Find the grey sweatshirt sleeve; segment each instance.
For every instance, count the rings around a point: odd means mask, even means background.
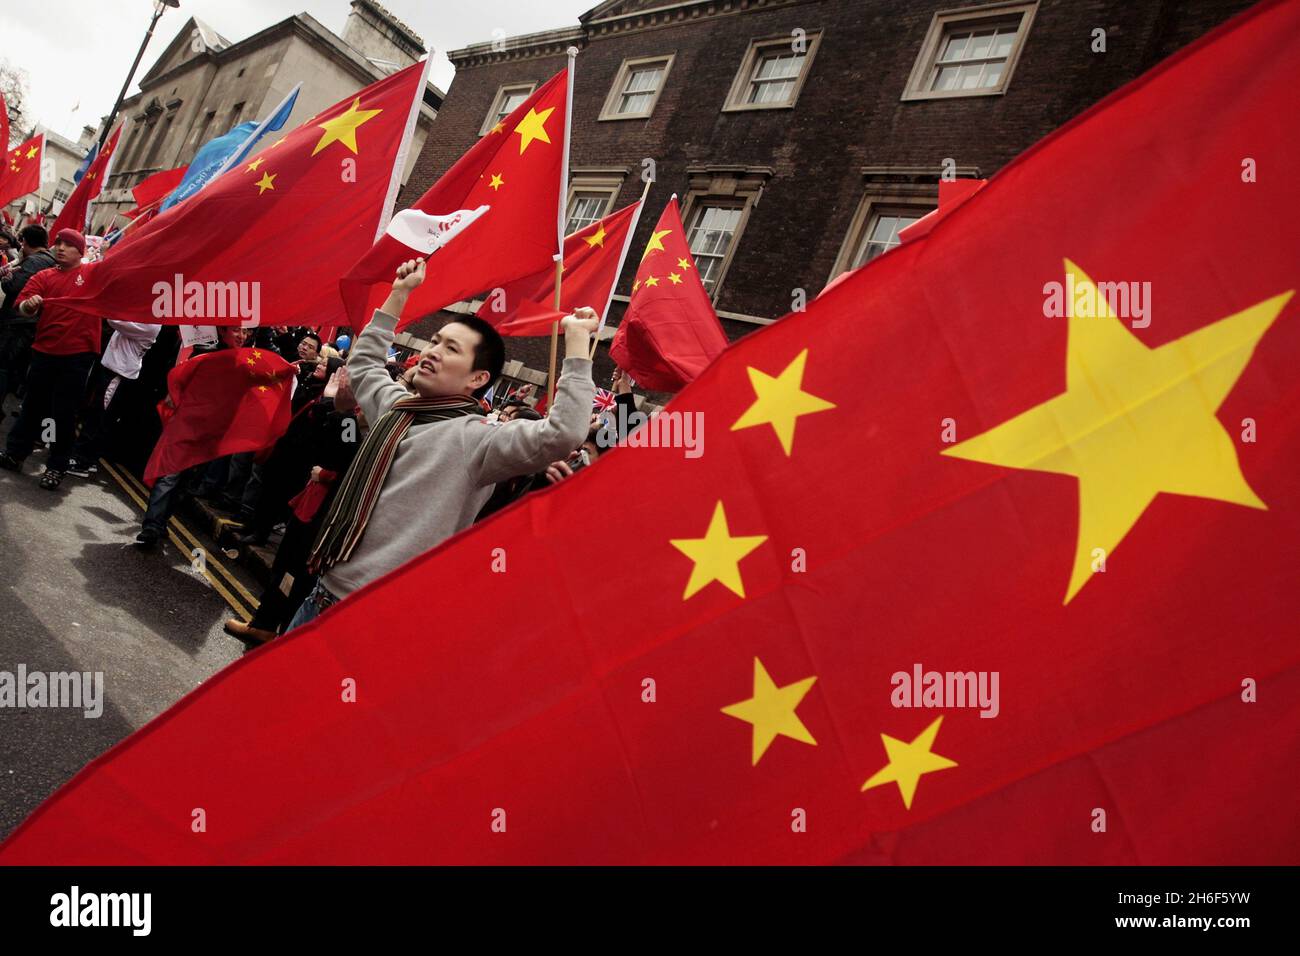
[[[356,338],[346,364],[349,372],[351,387],[366,418],[372,425],[400,399],[410,394],[404,387],[391,379],[385,367],[388,349],[392,345],[398,318],[377,309],[371,321]]]
[[[584,358],[565,358],[554,402],[546,418],[540,421],[517,420],[501,424],[486,422],[474,426],[468,433],[475,442],[469,448],[469,465],[472,480],[481,487],[514,477],[540,471],[553,462],[568,456],[581,444],[588,434],[595,388],[592,376],[592,362]]]

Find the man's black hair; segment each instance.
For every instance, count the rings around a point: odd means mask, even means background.
[[[505,362],[505,349],[503,339],[491,324],[476,316],[460,316],[445,324],[455,323],[464,325],[479,334],[480,340],[476,346],[472,371],[485,370],[489,372],[489,378],[486,384],[472,392],[474,398],[482,398],[502,373]]]
[[[22,240],[31,248],[44,248],[48,246],[49,238],[48,232],[44,226],[37,224],[31,224],[24,227],[19,234]]]
[[[314,339],[317,345],[317,351],[320,351],[322,344],[322,339],[318,334],[309,331],[303,334],[299,339],[300,343],[304,338],[310,338]]]
[[[511,421],[521,420],[530,421],[537,421],[542,420],[544,416],[539,413],[533,408],[526,405],[511,417]]]

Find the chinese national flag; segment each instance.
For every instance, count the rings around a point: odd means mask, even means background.
[[[1284,122],[1300,80],[1300,2],[1258,5],[1093,107],[1007,166],[924,237],[883,254],[807,308],[735,343],[660,414],[702,412],[708,443],[695,458],[679,447],[627,446],[372,583],[293,634],[243,658],[77,776],[8,839],[0,863],[781,863],[1288,864],[1300,857],[1294,785],[1300,754],[1300,482],[1299,208],[1288,164],[1300,148],[1300,126]],[[623,559],[603,567],[600,593],[591,588],[591,502],[608,494],[637,504],[602,514],[601,539],[623,542]],[[436,640],[413,605],[453,581],[456,599],[440,603]],[[1096,296],[1099,282],[1151,282],[1139,308],[1133,295]],[[1075,287],[1068,316],[1049,305],[1070,275]],[[499,544],[509,549],[509,574],[494,574],[486,557]],[[208,832],[192,833],[191,810],[202,803]],[[339,702],[344,678],[355,680],[356,702]]]
[[[38,134],[8,152],[5,158],[4,174],[0,182],[0,206],[6,205],[14,199],[39,191],[41,183],[40,173],[44,147],[44,134]]]
[[[399,147],[413,125],[423,89],[425,65],[422,61],[354,93],[228,170],[200,192],[127,233],[75,294],[58,299],[68,306],[123,320],[169,324],[235,325],[251,318],[266,324],[322,325],[342,322],[337,279],[355,259],[356,250],[372,243],[391,198]],[[257,308],[232,307],[230,290],[236,290],[250,306],[256,294]]]
[[[189,167],[183,166],[177,168],[156,173],[143,180],[132,189],[132,194],[137,204],[135,208],[126,211],[123,215],[130,219],[134,220],[144,216],[146,222],[157,214],[160,203],[178,187]]]
[[[122,129],[120,124],[106,142],[104,149],[97,155],[58,215],[50,231],[52,237],[65,227],[84,233],[89,219],[90,203],[99,196],[105,182],[111,173],[112,162]]]
[[[291,393],[297,368],[272,351],[252,348],[222,350],[192,358],[174,367],[168,375],[168,395],[174,406],[146,467],[143,481],[151,487],[160,476],[177,473],[189,467],[234,453],[264,449],[275,443],[287,428],[291,417]]]
[[[676,392],[696,378],[727,346],[727,340],[694,265],[680,217],[675,195],[666,207],[645,248],[634,282],[631,298],[609,349],[615,364],[631,374],[638,384],[653,391]]]
[[[497,123],[409,209],[396,214],[384,234],[340,282],[352,328],[361,329],[388,294],[397,268],[405,260],[428,256],[427,279],[410,295],[398,328],[447,305],[473,297],[490,288],[550,269],[560,249],[558,221],[567,129],[567,69],[554,76],[507,117]]]
[[[639,201],[616,211],[566,238],[560,310],[554,308],[555,269],[550,264],[534,274],[505,285],[500,302],[505,311],[497,311],[495,294],[490,295],[478,312],[478,316],[495,325],[503,336],[536,336],[549,334],[553,324],[579,307],[590,306],[603,316],[607,309],[639,210]]]

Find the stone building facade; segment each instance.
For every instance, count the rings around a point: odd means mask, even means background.
[[[1244,8],[1251,0],[1014,0],[982,3],[945,0],[610,0],[587,11],[576,26],[469,46],[448,54],[457,70],[430,138],[397,204],[410,205],[476,141],[493,119],[566,65],[565,48],[578,46],[568,212],[575,227],[636,200],[642,189],[642,160],[653,158],[657,173],[632,248],[641,250],[670,195],[678,194],[689,240],[728,337],[734,339],[789,312],[800,290],[810,299],[836,275],[897,244],[897,230],[935,206],[940,173],[985,178],[1078,113]],[[511,341],[510,354],[534,373],[547,367],[548,342],[540,338]],[[640,255],[630,255],[618,284],[610,322],[621,316]],[[455,310],[411,326],[413,346]],[[604,347],[598,351],[597,383],[606,383],[612,370]]]
[[[197,19],[188,20],[140,82],[140,92],[124,101],[119,114],[126,125],[107,190],[93,212],[92,229],[108,226],[118,214],[136,205],[129,189],[153,173],[188,163],[202,144],[242,122],[267,117],[299,81],[303,84],[288,124],[290,128],[359,89],[418,60],[425,52],[423,40],[373,0],[354,0],[342,36],[335,35],[307,13],[290,17],[234,44]],[[444,96],[433,84],[428,85],[403,177],[409,176]]]

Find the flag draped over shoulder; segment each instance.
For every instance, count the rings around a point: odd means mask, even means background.
[[[694,265],[674,195],[665,208],[642,255],[628,305],[610,347],[611,357],[620,367],[629,372],[637,383],[650,390],[672,392],[682,389],[726,348],[727,340]]]
[[[270,350],[251,348],[222,350],[188,359],[172,369],[168,376],[168,396],[174,408],[167,417],[164,428],[144,472],[144,482],[151,487],[159,477],[230,454],[263,449],[275,443],[287,428],[291,417],[291,394],[297,367]]]
[[[555,269],[550,263],[534,274],[504,285],[499,293],[491,293],[476,314],[497,327],[503,336],[533,336],[549,334],[553,324],[579,307],[590,306],[603,316],[607,309],[640,206],[639,202],[618,210],[566,238],[560,310],[554,308]]]
[[[0,182],[0,206],[6,205],[13,200],[39,191],[41,183],[41,164],[44,152],[45,134],[38,134],[8,151],[5,157],[4,175]]]
[[[880,256],[807,308],[737,342],[636,434],[700,411],[708,439],[699,456],[645,443],[620,450],[378,580],[286,638],[241,659],[77,776],[0,847],[0,863],[818,863],[1254,864],[1294,862],[1300,852],[1300,820],[1290,806],[1300,748],[1300,590],[1293,585],[1300,556],[1300,331],[1297,194],[1287,173],[1300,133],[1284,116],[1300,81],[1300,3],[1262,3],[1103,101],[1016,159],[925,236]],[[591,502],[609,494],[637,504],[603,513],[600,538],[622,549],[591,589]],[[456,597],[439,605],[436,635],[412,605],[452,580]],[[1150,282],[1141,305],[1114,297],[1096,297],[1102,282]],[[1049,305],[1070,276],[1074,291],[1068,316]],[[509,574],[492,573],[489,552],[508,546]],[[206,833],[190,830],[197,793],[206,811]],[[1244,142],[1259,172],[1242,178]]]
[[[63,207],[50,230],[51,236],[57,235],[58,231],[64,228],[70,228],[83,233],[87,230],[91,202],[99,196],[105,182],[111,173],[111,167],[122,129],[120,124],[109,138],[104,148],[95,158]]]
[[[385,234],[345,275],[340,285],[352,327],[361,328],[388,294],[397,268],[405,260],[428,257],[427,278],[409,297],[398,328],[430,312],[549,267],[559,252],[557,228],[568,120],[566,100],[568,71],[564,70],[545,83],[511,114],[497,123],[409,209],[396,213]]]
[[[336,282],[360,249],[372,243],[391,200],[399,148],[409,136],[424,84],[425,63],[417,63],[345,98],[229,170],[198,193],[141,226],[131,228],[77,293],[57,299],[67,306],[126,321],[211,325],[262,324],[331,324],[343,318]]]

